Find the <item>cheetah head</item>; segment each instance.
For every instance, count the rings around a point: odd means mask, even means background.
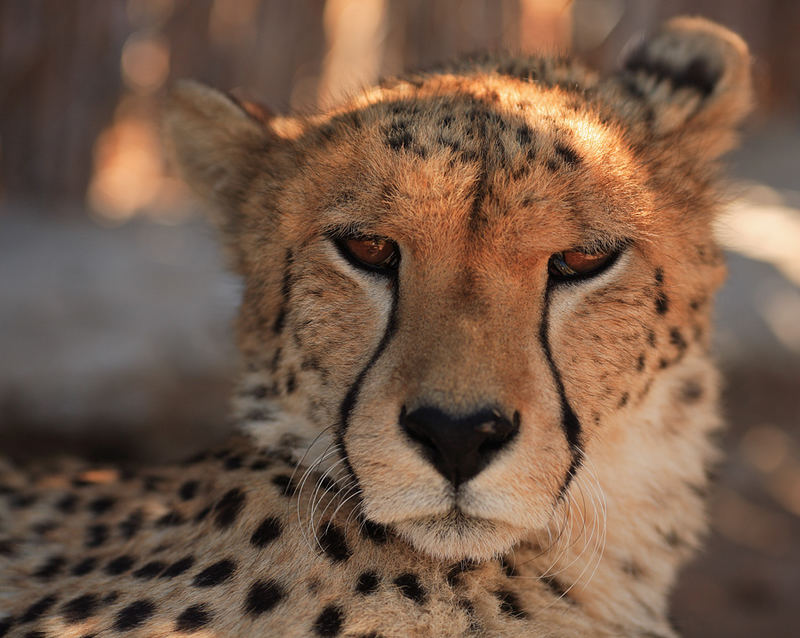
[[[715,160],[731,146],[734,128],[749,107],[748,51],[731,32],[701,19],[680,18],[630,52],[619,71],[604,79],[565,59],[485,60],[392,81],[362,93],[337,109],[310,117],[280,117],[191,82],[178,86],[171,99],[165,126],[186,180],[213,205],[234,265],[244,284],[237,334],[246,367],[237,398],[244,427],[272,444],[293,446],[349,488],[366,519],[392,527],[419,549],[436,557],[482,559],[497,555],[538,530],[546,530],[579,491],[604,490],[611,506],[624,507],[624,490],[639,482],[658,484],[671,472],[690,478],[703,471],[692,450],[705,445],[695,426],[682,428],[690,402],[675,397],[715,392],[705,370],[710,295],[722,279],[723,267],[709,231],[717,203]]]

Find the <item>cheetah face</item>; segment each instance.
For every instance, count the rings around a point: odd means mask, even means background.
[[[436,557],[483,559],[499,554],[534,531],[548,529],[577,484],[588,481],[597,463],[637,464],[614,452],[631,433],[648,427],[660,379],[706,348],[709,298],[723,271],[710,235],[713,165],[747,106],[746,50],[737,36],[701,20],[677,20],[631,56],[622,72],[603,81],[572,63],[498,62],[412,77],[368,92],[339,110],[308,119],[274,118],[195,84],[176,91],[166,123],[187,180],[218,208],[224,238],[246,287],[237,331],[248,368],[238,397],[245,426],[272,443],[296,446],[357,498],[365,519],[392,527],[420,549]]]

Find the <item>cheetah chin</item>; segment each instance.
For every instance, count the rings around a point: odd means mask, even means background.
[[[628,52],[620,69],[603,77],[570,59],[484,57],[385,81],[330,110],[307,116],[279,116],[190,81],[176,86],[167,105],[164,131],[185,179],[209,204],[243,291],[236,329],[243,364],[233,407],[242,432],[223,447],[174,466],[121,470],[69,466],[58,474],[0,466],[0,637],[110,636],[307,637],[620,636],[674,638],[667,603],[679,569],[693,556],[706,531],[705,496],[717,452],[712,439],[720,427],[717,373],[710,356],[712,298],[726,271],[711,229],[720,207],[719,157],[731,147],[751,99],[748,47],[734,33],[700,18],[676,18]]]

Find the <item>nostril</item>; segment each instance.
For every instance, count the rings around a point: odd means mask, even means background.
[[[463,417],[453,417],[435,407],[420,407],[408,413],[404,405],[400,414],[399,423],[410,439],[421,447],[421,451],[438,471],[456,486],[474,476],[487,466],[496,453],[506,446],[519,431],[520,419],[519,413],[515,412],[513,420],[506,418],[497,409],[485,409]]]
[[[422,451],[434,465],[439,462],[439,456],[438,446],[431,436],[430,431],[422,421],[407,416],[405,406],[403,406],[399,421],[403,429],[410,439],[422,447]]]

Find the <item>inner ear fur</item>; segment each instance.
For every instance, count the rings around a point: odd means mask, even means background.
[[[185,180],[199,195],[225,210],[236,209],[265,154],[275,141],[275,135],[270,131],[268,121],[259,121],[244,109],[239,102],[222,93],[192,81],[181,81],[176,85],[167,102],[164,115],[165,141]]]
[[[692,134],[705,157],[717,156],[731,147],[733,139],[729,133],[750,110],[752,100],[750,55],[746,44],[738,35],[726,28],[703,18],[683,16],[667,21],[658,32],[630,49],[617,76],[627,94],[642,105],[651,132],[658,137],[669,137],[673,134]]]

